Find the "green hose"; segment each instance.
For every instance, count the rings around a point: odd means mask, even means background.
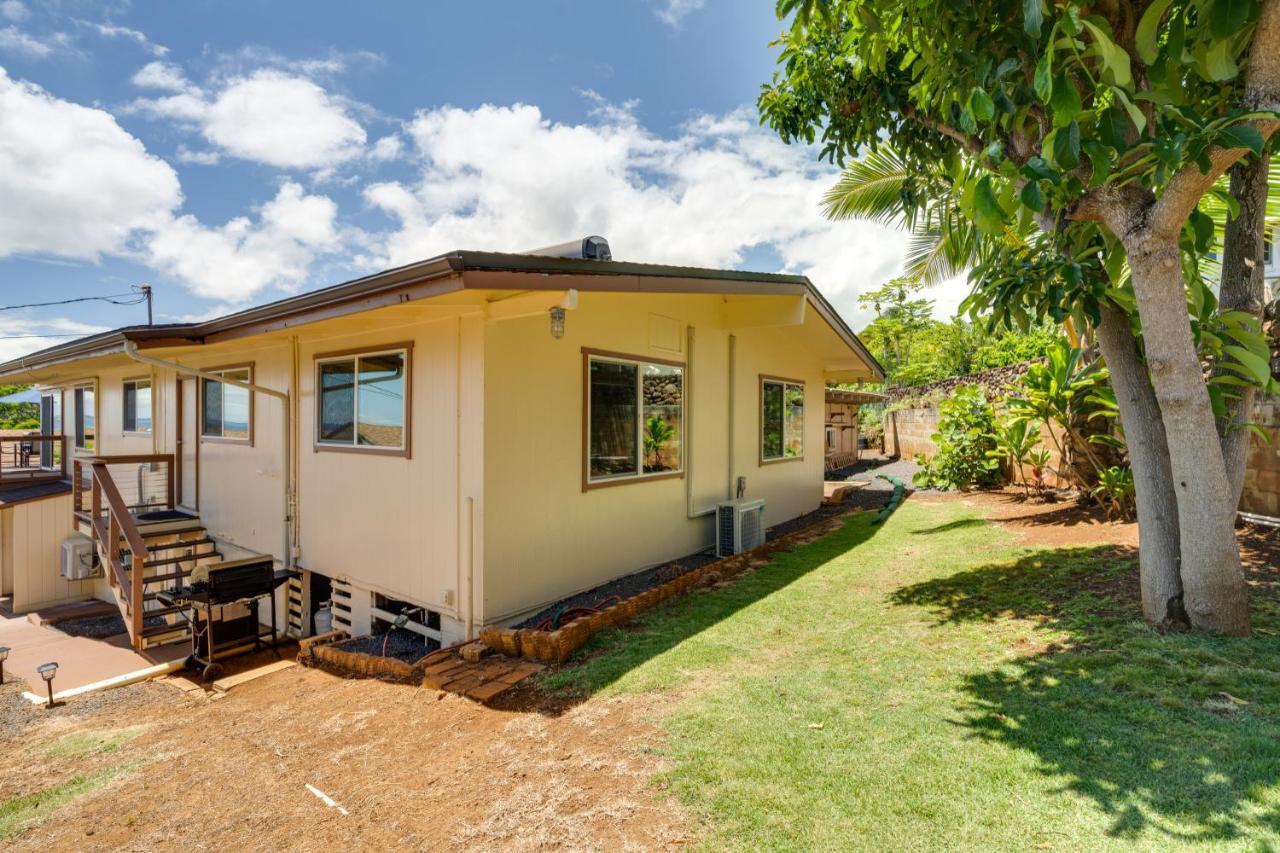
[[[877,478],[887,480],[893,487],[893,492],[872,522],[873,525],[882,523],[902,502],[906,493],[906,484],[896,476],[883,474],[878,474]]]

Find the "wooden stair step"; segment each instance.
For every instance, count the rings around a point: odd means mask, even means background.
[[[173,550],[194,548],[204,545],[217,545],[215,538],[203,537],[198,539],[193,539],[147,546],[147,554],[152,557],[161,552]],[[128,563],[132,558],[132,549],[125,547],[121,547],[119,553],[122,561]]]
[[[152,609],[143,609],[143,615],[144,619],[155,617],[165,616],[177,613],[185,612],[188,608],[184,606],[176,605]],[[144,601],[151,601],[156,600],[153,593],[144,595]]]
[[[165,543],[148,544],[147,548],[148,552],[152,553],[180,548],[192,547],[205,544],[215,544],[216,540],[207,536],[196,539],[178,540],[173,542]]]
[[[151,568],[182,563],[190,561],[197,561],[206,558],[222,558],[221,552],[215,551],[208,551],[192,554],[182,555],[152,560],[146,560],[143,564],[143,568]]]
[[[160,625],[144,626],[141,635],[144,639],[159,635],[183,632],[189,633],[189,626],[184,622],[178,623],[167,623]]]
[[[158,539],[161,537],[178,537],[185,533],[194,533],[199,529],[201,533],[205,533],[205,525],[199,524],[194,524],[185,528],[171,528],[168,530],[137,530],[143,539]]]
[[[143,582],[146,584],[160,583],[185,578],[193,573],[188,570],[179,570],[173,572],[149,576],[144,577]]]

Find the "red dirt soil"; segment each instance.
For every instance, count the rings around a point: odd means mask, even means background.
[[[144,850],[203,847],[284,850],[435,848],[672,850],[697,841],[697,822],[653,781],[662,770],[660,721],[676,698],[647,695],[588,699],[577,704],[563,703],[528,685],[504,696],[495,709],[437,691],[365,680],[344,680],[320,671],[297,666],[236,687],[228,694],[183,693],[168,684],[147,683],[86,697],[46,713],[17,699],[17,684],[0,687],[0,803],[127,763],[137,764],[133,772],[79,797],[16,837],[0,842],[8,849]],[[945,496],[917,494],[913,502],[960,501],[982,508],[996,523],[1018,533],[1027,545],[1054,547],[1093,544],[1137,545],[1136,525],[1109,523],[1095,511],[1066,504],[1035,504],[1008,493],[968,493]],[[1280,537],[1261,528],[1241,531],[1253,581],[1272,580],[1280,562]],[[75,755],[50,754],[49,748],[70,734],[113,732],[142,726],[136,737],[120,748]],[[349,812],[345,816],[307,791],[310,783]]]

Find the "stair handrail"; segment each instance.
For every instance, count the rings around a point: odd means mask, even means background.
[[[118,584],[128,600],[128,619],[126,623],[134,647],[140,647],[143,624],[143,572],[147,552],[145,542],[109,471],[107,459],[95,458],[90,462],[91,482],[91,527],[94,539],[100,543]],[[130,550],[130,570],[127,577],[120,553],[120,540],[123,536]],[[107,512],[105,521],[102,514],[104,500]]]

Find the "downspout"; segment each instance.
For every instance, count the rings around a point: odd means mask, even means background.
[[[728,338],[728,404],[727,433],[728,458],[727,500],[734,500],[736,493],[735,477],[736,473],[735,436],[736,406],[736,335],[730,334]]]
[[[684,378],[686,403],[684,416],[685,420],[685,473],[687,508],[687,518],[693,519],[714,515],[717,508],[696,509],[694,494],[694,422],[693,411],[695,403],[694,392],[695,328],[690,324],[687,328],[686,343],[687,359]]]
[[[260,385],[229,379],[221,375],[143,355],[139,351],[135,341],[125,341],[124,353],[134,361],[217,382],[273,397],[282,402],[282,429],[284,460],[282,467],[282,486],[283,533],[284,545],[283,561],[285,570],[293,570],[293,542],[290,510],[293,503],[293,489],[290,475],[292,454],[290,404],[290,394]]]

